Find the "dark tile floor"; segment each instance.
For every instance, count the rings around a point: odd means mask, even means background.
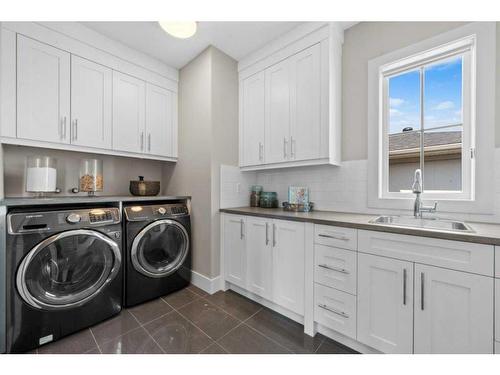
[[[170,353],[195,353],[218,354],[236,353],[240,354],[293,353],[351,354],[356,352],[319,334],[312,338],[303,333],[303,326],[231,291],[221,292],[210,295],[192,285],[178,292],[122,311],[119,315],[97,325],[69,336],[56,342],[44,345],[33,352],[43,354],[52,353],[94,354],[131,353],[155,354]]]

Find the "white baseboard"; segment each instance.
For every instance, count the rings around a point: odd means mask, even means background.
[[[220,275],[214,278],[210,278],[193,270],[191,272],[191,283],[197,287],[201,289],[210,294],[213,294],[218,291],[222,290],[221,283],[222,279]]]

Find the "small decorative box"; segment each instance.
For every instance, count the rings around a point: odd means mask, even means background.
[[[288,189],[288,203],[292,205],[306,205],[306,207],[309,203],[309,189],[306,187],[302,187],[290,186]]]

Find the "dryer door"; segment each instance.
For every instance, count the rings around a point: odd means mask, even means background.
[[[24,301],[35,308],[49,310],[63,309],[82,305],[99,294],[102,289],[114,278],[120,269],[121,261],[121,253],[118,244],[101,233],[91,230],[78,229],[60,233],[46,239],[37,245],[25,256],[18,269],[16,277],[17,289]]]
[[[156,278],[168,276],[178,270],[182,265],[188,254],[189,248],[189,237],[187,232],[183,225],[176,221],[167,219],[156,221],[143,228],[135,238],[132,244],[131,251],[132,264],[136,270],[146,276]]]

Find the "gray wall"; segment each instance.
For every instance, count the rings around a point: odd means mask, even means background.
[[[80,161],[85,158],[95,158],[103,160],[104,178],[104,191],[99,195],[129,195],[129,181],[138,179],[137,175],[144,175],[146,180],[162,180],[162,168],[163,162],[122,157],[56,150],[7,145],[3,145],[4,192],[6,197],[33,196],[33,193],[25,193],[25,168],[27,155],[44,155],[53,157],[57,159],[57,185],[62,191],[57,196],[67,195],[76,196],[69,191],[74,187],[78,187]],[[77,195],[84,195],[84,192]]]
[[[458,22],[362,22],[346,30],[344,37],[342,71],[342,160],[354,160],[367,159],[367,83],[368,61],[374,58],[404,47],[465,24]],[[500,145],[499,140],[496,145]]]
[[[187,65],[180,71],[179,88],[179,162],[173,166],[165,166],[163,172],[168,195],[192,195],[192,227],[193,270],[210,278],[219,275],[219,220],[218,216],[219,202],[219,176],[220,164],[236,164],[238,151],[238,82],[236,61],[213,47],[209,47]]]

